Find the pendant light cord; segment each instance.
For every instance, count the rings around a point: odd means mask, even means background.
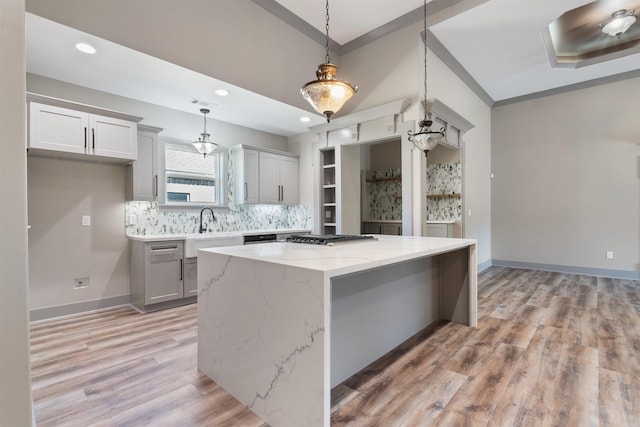
[[[326,46],[325,44],[326,50],[325,63],[330,63],[329,46],[329,0],[326,0],[326,23],[325,27],[326,31]]]
[[[427,121],[427,2],[428,1],[424,0],[424,57],[424,107],[423,105],[424,111],[424,120]]]

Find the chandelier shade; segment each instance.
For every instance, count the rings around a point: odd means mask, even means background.
[[[192,144],[197,151],[205,157],[215,151],[219,144],[210,141],[210,135],[207,131],[206,126],[206,116],[210,111],[204,108],[199,110],[204,116],[204,129],[200,137],[197,141],[192,142]]]
[[[622,9],[615,12],[611,15],[612,17],[608,22],[604,24],[600,24],[601,31],[604,33],[614,37],[619,37],[629,29],[631,25],[635,23],[636,17],[633,10]]]
[[[307,83],[302,87],[300,91],[302,95],[312,106],[317,112],[326,116],[329,123],[332,116],[341,109],[344,105],[358,90],[357,86],[351,84],[347,82],[335,79],[333,78],[337,72],[337,67],[333,64],[325,63],[318,66],[316,73],[318,79]]]

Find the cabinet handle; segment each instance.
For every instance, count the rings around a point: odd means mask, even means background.
[[[379,226],[379,233],[377,234],[382,234],[382,226]]]
[[[183,259],[180,259],[180,281],[184,280],[183,279]]]
[[[283,201],[283,186],[281,186],[283,185],[279,186],[279,201]]]
[[[158,195],[158,174],[154,175],[154,184],[153,182],[154,188],[153,193],[154,197],[157,197]]]
[[[84,127],[84,147],[86,151],[87,147],[87,142],[88,144],[87,137],[87,127]]]
[[[246,181],[244,184],[244,200],[247,201],[248,199],[248,185]]]
[[[152,248],[151,251],[154,252],[174,252],[178,249],[177,246],[170,246],[166,247],[160,247]]]
[[[96,129],[92,128],[92,149],[95,150],[95,130]]]

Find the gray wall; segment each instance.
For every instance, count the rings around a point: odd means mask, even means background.
[[[25,113],[25,57],[24,34],[24,0],[0,1],[0,57],[2,61],[0,68],[0,183],[0,279],[2,294],[0,302],[0,426],[31,426],[31,404],[27,283],[27,235]]]
[[[492,259],[610,270],[640,272],[640,144],[640,125],[638,119],[640,108],[640,78],[624,81],[495,108],[493,112],[492,166],[495,177],[492,184],[492,226],[493,234]],[[614,251],[614,259],[605,259],[606,251]]]

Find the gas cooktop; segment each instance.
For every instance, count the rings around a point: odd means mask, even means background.
[[[287,238],[287,242],[296,243],[326,245],[330,246],[336,244],[374,241],[378,240],[375,237],[366,235],[316,235],[306,234],[304,235],[293,235]]]

